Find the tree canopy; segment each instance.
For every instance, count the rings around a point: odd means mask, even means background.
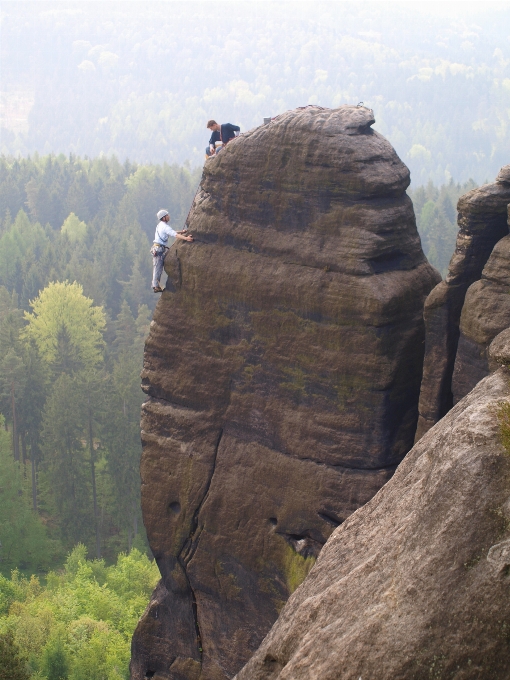
[[[121,553],[113,565],[107,566],[103,560],[88,560],[85,546],[79,545],[68,555],[63,570],[48,573],[45,586],[36,577],[24,578],[15,570],[9,579],[0,575],[0,680],[26,680],[30,677],[52,680],[128,680],[131,635],[160,576],[156,564],[134,548],[129,555]]]

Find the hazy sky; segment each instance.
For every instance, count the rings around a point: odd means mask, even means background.
[[[418,182],[491,178],[510,153],[510,2],[423,2],[416,0],[385,1],[206,0],[164,1],[33,0],[26,2],[4,0],[0,6],[0,31],[1,151],[6,154],[59,153],[95,156],[101,153],[141,161],[201,164],[208,139],[204,123],[211,118],[234,122],[246,130],[287,109],[310,104],[332,107],[363,102],[375,111],[376,129],[390,140]]]

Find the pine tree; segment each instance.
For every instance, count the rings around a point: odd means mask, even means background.
[[[92,506],[88,480],[85,423],[86,414],[82,412],[80,387],[76,378],[64,373],[58,377],[53,385],[45,406],[43,424],[43,457],[45,474],[49,481],[51,491],[55,499],[63,538],[70,547],[79,541],[88,542],[91,536],[91,529],[94,524],[91,510]]]
[[[36,570],[48,565],[50,558],[50,546],[44,526],[31,509],[30,489],[24,474],[23,466],[17,461],[13,461],[10,438],[3,428],[3,417],[0,416],[0,488],[2,489],[0,509],[0,565],[3,572],[8,573],[13,569],[18,567],[29,568]]]
[[[130,307],[126,300],[123,300],[120,311],[114,323],[115,334],[115,338],[113,342],[113,346],[115,351],[115,357],[129,350],[134,343],[137,331],[135,319],[132,314]]]

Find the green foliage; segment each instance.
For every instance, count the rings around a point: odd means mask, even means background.
[[[83,288],[79,283],[55,282],[48,285],[31,304],[34,313],[24,313],[28,323],[25,332],[27,338],[34,341],[42,358],[53,368],[58,368],[62,371],[68,373],[90,370],[102,362],[104,343],[102,334],[106,325],[105,315],[101,307],[93,306],[93,301],[83,295]]]
[[[41,663],[42,672],[46,676],[47,680],[67,680],[69,676],[69,665],[68,654],[65,649],[60,635],[54,639],[50,639],[43,649]]]
[[[142,167],[109,159],[81,160],[74,157],[35,157],[31,159],[0,159],[0,197],[8,203],[0,229],[0,412],[5,415],[9,445],[14,445],[5,470],[15,464],[23,479],[23,502],[31,501],[33,518],[44,523],[50,542],[52,559],[58,559],[60,543],[69,549],[79,540],[112,562],[119,551],[136,547],[148,550],[141,521],[139,466],[140,453],[139,416],[143,396],[139,383],[144,341],[156,299],[151,291],[151,258],[149,252],[158,207],[170,208],[174,223],[185,219],[198,179],[187,170],[166,165]],[[26,552],[4,566],[36,570],[48,563]]]
[[[82,285],[84,295],[92,299],[95,306],[102,306],[110,319],[118,314],[123,300],[127,300],[134,315],[141,303],[153,308],[156,301],[150,286],[152,260],[148,252],[154,235],[155,212],[163,206],[169,209],[175,226],[183,226],[198,182],[199,173],[169,165],[141,167],[126,162],[123,166],[114,158],[109,159],[81,160],[74,157],[36,156],[31,159],[0,158],[0,285],[17,294],[16,306],[27,310],[30,302],[52,281],[76,281]]]
[[[42,435],[45,467],[44,471],[56,504],[62,537],[68,546],[82,540],[91,540],[90,504],[91,504],[86,453],[82,438],[84,428],[83,415],[79,400],[79,385],[75,378],[64,373],[56,379],[45,406]]]
[[[7,615],[11,604],[15,601],[23,601],[23,590],[18,581],[17,576],[18,572],[11,572],[13,577],[9,579],[0,574],[0,617]]]
[[[22,580],[15,572],[10,582],[6,579],[0,580],[0,593],[8,592],[10,604],[8,614],[4,609],[0,616],[0,631],[9,630],[13,632],[15,643],[25,651],[32,673],[50,680],[127,680],[131,637],[137,622],[159,577],[157,566],[136,549],[129,554],[119,554],[116,564],[108,566],[101,560],[87,561],[85,546],[79,545],[69,554],[63,571],[48,573],[45,587],[41,586],[36,578]]]
[[[14,636],[10,630],[0,635],[0,680],[29,680],[30,676],[25,662],[21,656],[20,650],[14,639]]]
[[[0,572],[7,574],[16,567],[23,569],[42,570],[49,566],[52,556],[52,544],[48,538],[44,526],[32,510],[31,505],[30,490],[23,476],[22,467],[19,462],[13,461],[10,438],[3,426],[3,419],[0,415]],[[9,602],[9,592],[4,592],[0,583],[0,611],[3,603]]]
[[[67,235],[71,243],[83,242],[87,233],[87,227],[86,223],[82,221],[72,212],[71,212],[64,222],[61,228],[61,232]]]
[[[14,466],[23,477],[23,502],[31,500],[35,514],[31,514],[28,505],[25,514],[36,522],[37,511],[44,517],[52,542],[51,554],[56,558],[60,540],[69,548],[78,541],[96,545],[96,555],[105,554],[112,560],[119,551],[136,545],[144,551],[148,546],[141,534],[139,459],[140,455],[139,416],[142,399],[139,383],[143,346],[150,321],[150,309],[142,304],[135,319],[126,300],[117,319],[110,324],[110,349],[100,370],[93,368],[95,358],[104,358],[98,347],[104,319],[83,295],[78,284],[53,284],[40,293],[26,327],[17,306],[5,288],[0,287],[0,347],[4,353],[0,361],[3,370],[0,374],[0,406],[11,420],[12,396],[16,404],[17,438],[21,440],[20,465],[14,461],[10,446],[15,435],[4,433],[6,455],[1,459],[5,475]],[[49,560],[36,561],[21,541],[14,561],[5,562],[5,570],[14,567],[38,569]],[[82,350],[88,336],[83,331],[74,338],[73,333],[84,326],[89,334],[88,355]],[[4,507],[20,521],[26,517],[10,504]],[[15,531],[19,528],[15,521],[6,521],[3,533]],[[66,322],[70,330],[66,338],[58,337],[59,322],[66,331]],[[26,464],[30,458],[31,471],[27,475]],[[48,304],[47,292],[55,294]],[[34,333],[35,319],[40,324]],[[59,343],[55,352],[55,335]]]
[[[304,580],[315,563],[316,558],[312,556],[304,557],[298,553],[289,546],[285,547],[284,563],[285,575],[289,592],[293,593]]]

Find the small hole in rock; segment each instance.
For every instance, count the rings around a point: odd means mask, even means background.
[[[147,670],[145,676],[145,678],[150,678],[154,677],[155,673],[155,671]]]
[[[271,517],[270,519],[269,517],[269,522],[274,526],[276,526],[277,522],[277,518],[273,517]]]
[[[282,668],[281,664],[278,661],[275,657],[269,654],[267,654],[263,660],[263,668],[269,670],[278,670]]]
[[[181,507],[179,502],[173,502],[169,504],[169,510],[174,514],[179,514],[181,510]]]

